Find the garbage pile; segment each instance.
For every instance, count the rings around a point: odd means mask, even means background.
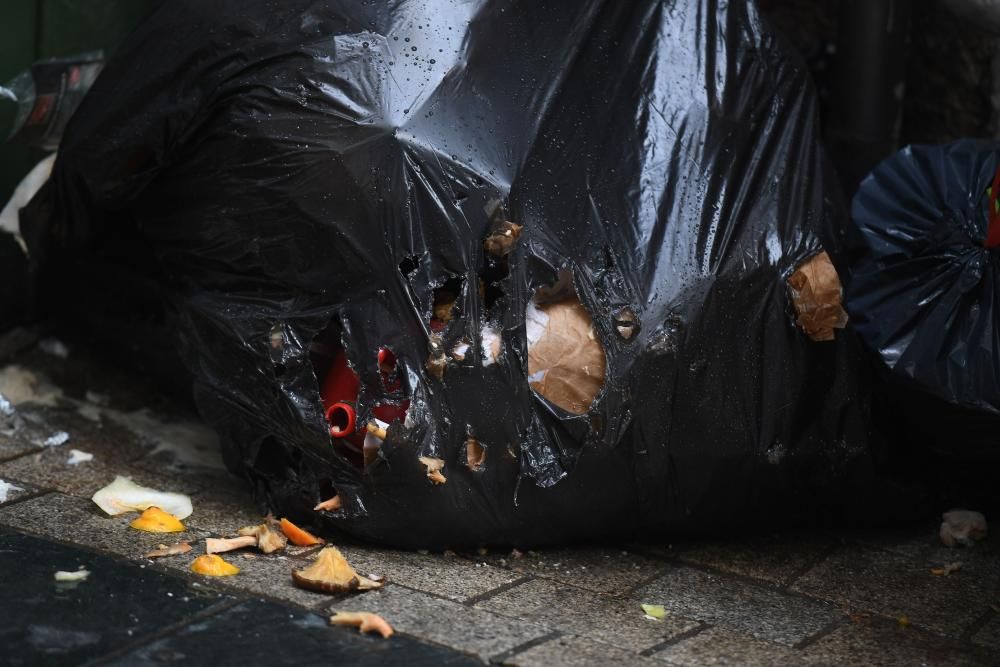
[[[863,502],[873,483],[872,438],[863,352],[846,325],[838,274],[846,218],[817,141],[816,100],[804,66],[760,19],[752,3],[580,1],[568,12],[562,4],[435,0],[386,4],[299,0],[263,5],[182,1],[161,4],[110,60],[67,128],[51,178],[20,216],[39,293],[52,309],[76,317],[85,294],[117,305],[120,318],[156,302],[163,322],[133,334],[123,325],[103,342],[163,354],[157,334],[179,347],[201,412],[221,435],[228,467],[251,482],[262,505],[307,527],[336,528],[401,547],[437,548],[487,544],[538,544],[627,536],[647,538],[810,519]]]

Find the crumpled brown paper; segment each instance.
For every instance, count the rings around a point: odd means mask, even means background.
[[[827,252],[823,251],[800,265],[788,280],[797,316],[796,322],[810,338],[816,341],[829,341],[834,339],[834,329],[845,328],[849,318],[842,306],[842,288],[840,280]]]
[[[531,303],[528,312],[528,361],[529,383],[534,390],[556,405],[573,414],[585,414],[604,385],[606,357],[604,349],[593,328],[591,316],[576,297],[542,305]]]

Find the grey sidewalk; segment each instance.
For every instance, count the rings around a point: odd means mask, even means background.
[[[998,664],[1000,658],[1000,541],[996,535],[972,549],[949,550],[937,542],[934,516],[924,528],[889,535],[843,534],[779,535],[725,542],[664,545],[627,545],[511,553],[426,554],[373,548],[335,540],[359,572],[383,574],[390,582],[383,590],[343,599],[294,589],[289,572],[306,561],[314,550],[297,548],[279,555],[230,558],[243,572],[222,580],[198,577],[187,570],[207,536],[231,536],[240,527],[260,520],[247,491],[221,468],[210,432],[134,377],[105,368],[74,350],[66,360],[32,346],[0,364],[0,391],[14,402],[28,426],[15,436],[0,435],[0,480],[21,487],[0,504],[0,525],[107,554],[185,578],[193,585],[237,596],[255,596],[309,610],[363,610],[381,613],[401,634],[458,650],[486,661],[523,665],[580,664],[956,664]],[[176,536],[199,546],[190,554],[148,562],[140,555],[164,538],[128,529],[130,518],[107,518],[88,498],[120,473],[159,489],[189,493],[195,506],[185,535]],[[662,604],[668,612],[663,621],[645,619],[640,604]],[[931,568],[961,560],[962,570],[945,577],[932,575]],[[45,438],[61,430],[69,434],[69,441],[55,448],[41,445]],[[68,465],[71,448],[94,454],[93,461]]]

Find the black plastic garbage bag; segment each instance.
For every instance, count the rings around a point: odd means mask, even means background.
[[[1000,208],[996,201],[1000,193],[1000,141],[964,140],[945,145],[919,145],[908,147],[880,164],[863,182],[853,201],[854,245],[846,289],[848,309],[863,340],[880,358],[888,372],[897,428],[913,425],[910,444],[922,443],[952,459],[1000,461],[1000,445],[996,436],[1000,423],[1000,295]]]
[[[859,381],[861,349],[844,329],[830,342],[816,342],[799,330],[787,281],[796,268],[825,249],[836,261],[844,222],[832,176],[817,147],[816,100],[804,67],[764,24],[751,3],[586,1],[574,3],[425,0],[389,3],[289,0],[281,2],[164,2],[112,59],[69,127],[53,178],[27,210],[26,234],[42,279],[58,285],[113,239],[130,238],[144,266],[167,290],[182,355],[195,380],[198,406],[223,437],[227,465],[251,480],[260,501],[278,512],[396,545],[426,548],[494,543],[537,544],[626,535],[647,537],[789,521],[843,510],[840,495],[864,496],[849,485],[870,471],[868,397]],[[360,450],[340,447],[353,422],[328,424],[320,391],[338,367],[339,349],[359,376],[355,428],[395,410],[383,437]],[[531,355],[557,321],[573,333],[547,340],[544,360]],[[577,374],[560,374],[580,353],[590,360]],[[341,510],[312,511],[336,492]]]

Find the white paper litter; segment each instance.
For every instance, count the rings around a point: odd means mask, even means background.
[[[83,451],[75,449],[70,449],[70,456],[66,463],[69,465],[77,465],[84,462],[92,461],[94,458],[93,454]]]
[[[8,498],[8,494],[16,491],[20,491],[25,490],[21,487],[19,487],[0,479],[0,503],[6,502]]]
[[[549,315],[538,307],[533,300],[528,303],[526,311],[525,321],[527,345],[529,350],[542,338],[548,326],[549,319]]]
[[[500,356],[501,350],[501,337],[498,329],[489,325],[484,325],[481,330],[482,348],[482,360],[483,366],[489,366],[497,362]]]
[[[11,403],[0,393],[0,416],[8,418],[13,417],[15,413],[15,409]]]
[[[64,431],[60,431],[48,437],[42,444],[43,446],[50,447],[60,446],[69,441],[70,437],[68,433]]]

